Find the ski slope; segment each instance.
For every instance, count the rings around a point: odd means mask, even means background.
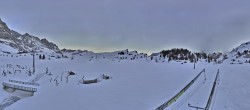
[[[114,61],[107,59],[94,59],[89,62],[89,57],[82,56],[78,56],[73,59],[63,59],[39,60],[36,57],[36,73],[30,77],[24,70],[22,73],[11,74],[6,77],[0,75],[0,83],[10,80],[8,79],[27,81],[34,79],[37,75],[45,72],[47,66],[52,75],[45,75],[36,82],[40,84],[37,92],[31,97],[22,97],[22,94],[16,93],[9,93],[1,89],[0,92],[0,103],[6,98],[10,96],[19,96],[21,99],[3,110],[77,110],[147,110],[151,110],[155,109],[172,97],[184,87],[204,68],[206,69],[206,80],[204,80],[204,76],[202,74],[195,82],[179,99],[168,108],[165,110],[191,110],[193,109],[188,107],[188,103],[196,106],[205,107],[210,93],[217,70],[220,69],[220,82],[216,91],[216,95],[212,105],[212,110],[246,110],[250,109],[249,93],[250,85],[248,82],[250,77],[249,70],[250,72],[249,64],[236,65],[232,65],[225,63],[219,65],[215,65],[211,63],[198,62],[196,65],[196,69],[193,69],[193,63],[188,63],[182,64],[179,62],[172,62],[168,63],[164,62],[157,63],[153,61],[145,60],[139,60],[129,61],[125,60],[121,61]],[[32,58],[31,54],[26,56],[12,57],[0,56],[0,72],[8,69],[5,64],[20,65],[28,69],[32,67]],[[99,78],[100,82],[86,85],[77,83],[82,79],[83,75],[85,80],[90,79]],[[100,80],[100,74],[107,74],[113,78],[109,80]],[[78,74],[74,76],[69,76],[68,83],[66,82],[67,71],[72,71]],[[56,84],[55,79],[59,82],[58,87]]]

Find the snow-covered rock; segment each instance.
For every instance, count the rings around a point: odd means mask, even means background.
[[[18,51],[11,51],[14,49],[14,50],[18,50],[19,53],[20,52],[30,52],[34,49],[35,49],[39,52],[60,52],[60,50],[57,45],[45,39],[38,39],[40,38],[27,34],[29,33],[23,34],[23,35],[19,33],[8,28],[8,27],[0,18],[0,44],[5,45],[9,45],[7,46],[14,48],[9,51],[6,51],[11,53]]]
[[[243,43],[242,44],[231,51],[232,53],[235,52],[241,52],[241,53],[247,50],[249,51],[250,49],[250,40],[249,42]]]

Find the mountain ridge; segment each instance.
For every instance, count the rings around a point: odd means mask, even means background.
[[[141,57],[148,56],[153,57],[157,57],[164,56],[171,57],[175,59],[179,57],[183,57],[180,59],[186,59],[187,55],[191,56],[191,52],[192,51],[188,52],[189,50],[180,48],[173,49],[169,50],[165,50],[165,54],[164,52],[163,54],[164,50],[159,52],[153,53],[150,55],[148,55],[144,53],[137,53],[137,51],[128,51],[128,49],[119,51],[109,52],[96,53],[91,51],[77,49],[79,50],[68,49],[64,49],[60,50],[58,46],[52,42],[49,41],[45,38],[40,39],[39,37],[33,36],[27,33],[23,34],[21,34],[13,30],[9,29],[8,25],[0,19],[0,51],[5,52],[13,53],[26,52],[30,52],[34,50],[32,49],[36,49],[37,52],[50,52],[54,53],[70,54],[75,55],[85,53],[99,55],[106,55],[110,54],[112,56],[117,55],[121,56],[125,58],[135,59],[135,57],[122,56],[125,54],[137,55]],[[241,54],[250,52],[249,50],[250,46],[250,42],[245,42],[247,43],[243,43],[239,46],[232,50],[232,51],[228,53],[230,54],[224,53],[224,55],[233,56],[237,56],[235,55],[241,53]],[[215,56],[220,57],[214,53],[209,55],[212,57]],[[175,52],[178,51],[180,52],[177,54],[168,54],[171,53]],[[187,51],[184,56],[182,50],[183,50]],[[200,52],[201,55],[205,52]],[[1,50],[1,46],[3,47]],[[221,57],[222,53],[220,53]],[[208,55],[210,54],[205,53]],[[197,52],[196,55],[198,55]],[[10,48],[7,47],[9,46]],[[12,51],[7,51],[10,50]],[[188,55],[187,52],[189,53]]]
[[[35,36],[33,36],[27,33],[23,34],[21,34],[13,30],[9,29],[9,28],[6,23],[1,20],[1,17],[0,19],[0,43],[4,45],[9,46],[15,49],[16,49],[17,52],[30,52],[34,49],[39,52],[54,52],[59,53],[60,51],[59,47],[55,44],[51,42],[50,42],[46,39],[41,39]]]

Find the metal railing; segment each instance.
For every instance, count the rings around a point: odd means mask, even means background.
[[[205,108],[200,107],[196,106],[191,106],[193,105],[188,104],[189,107],[194,108],[198,110],[209,110],[212,102],[213,101],[213,97],[215,93],[217,82],[218,84],[219,76],[219,69],[218,69],[216,77],[214,81],[214,82],[210,95],[209,94],[209,99],[208,100]]]
[[[38,83],[26,82],[13,80],[9,80],[9,82],[20,84],[26,85],[39,86],[39,84]]]
[[[218,70],[214,83],[209,97],[207,104],[205,108],[205,110],[209,110],[211,103],[212,102],[215,91],[215,90],[219,76],[219,70]]]
[[[187,88],[188,90],[189,88],[199,77],[204,71],[205,74],[205,69],[203,69],[193,80],[192,79],[190,83],[189,83],[179,92],[169,100],[157,108],[155,109],[158,110],[162,110],[166,108],[172,104],[180,97],[182,96],[180,95],[182,95],[186,92]]]
[[[3,86],[11,88],[16,89],[27,91],[32,92],[37,92],[37,88],[28,87],[16,85],[3,82],[2,84]]]

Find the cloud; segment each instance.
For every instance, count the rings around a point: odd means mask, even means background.
[[[250,17],[248,13],[250,9],[248,5],[250,1],[242,0],[157,0],[77,0],[67,1],[55,0],[51,1],[47,0],[40,1],[28,0],[13,0],[11,1],[2,1],[0,5],[0,16],[7,20],[7,23],[16,30],[24,33],[27,32],[39,36],[46,37],[63,47],[72,47],[76,48],[89,49],[93,48],[99,51],[106,51],[118,50],[127,48],[132,49],[137,49],[140,51],[153,52],[174,47],[179,47],[188,48],[197,51],[206,51],[210,52],[215,51],[229,51],[234,46],[239,43],[249,39]]]

